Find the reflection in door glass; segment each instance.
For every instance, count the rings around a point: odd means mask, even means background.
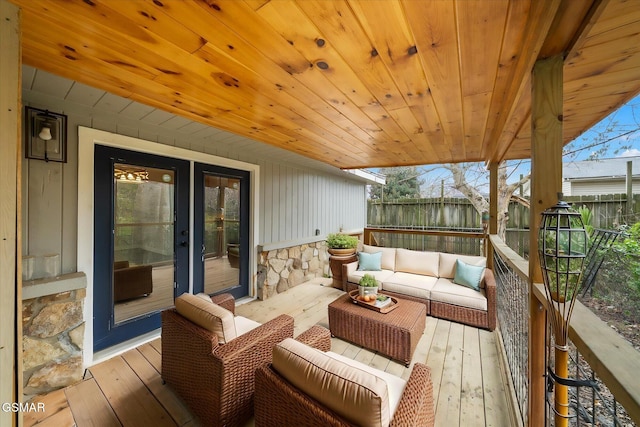
[[[115,191],[114,196],[114,263],[113,277],[114,321],[117,323],[162,310],[173,305],[174,301],[174,189],[175,178],[174,171],[167,169],[145,168],[115,163],[114,168]]]
[[[240,195],[240,180],[236,179],[212,175],[204,175],[204,244],[202,250],[204,265],[204,288],[206,293],[210,294],[217,293],[229,287],[239,285],[239,255]]]

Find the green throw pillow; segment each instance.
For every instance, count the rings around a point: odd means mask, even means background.
[[[370,253],[362,252],[358,252],[358,258],[359,262],[358,269],[360,271],[381,271],[381,264],[382,252]]]
[[[485,267],[479,266],[470,265],[465,263],[460,260],[456,260],[456,266],[455,275],[453,281],[456,284],[468,287],[477,291],[480,291],[480,284],[484,271]]]

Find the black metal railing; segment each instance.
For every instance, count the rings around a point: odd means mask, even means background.
[[[527,410],[528,386],[528,287],[528,281],[503,259],[498,252],[494,251],[494,263],[493,267],[497,289],[497,312],[500,332],[509,369],[510,376],[514,389],[518,406],[522,419],[526,420]]]
[[[636,426],[640,417],[640,394],[632,373],[640,371],[640,352],[632,348],[621,336],[578,301],[574,310],[570,326],[570,359],[569,374],[571,378],[579,380],[588,379],[595,382],[599,388],[583,387],[569,387],[570,426]],[[518,406],[526,425],[528,402],[528,367],[529,299],[534,298],[546,306],[544,290],[537,284],[533,285],[534,294],[530,296],[528,262],[495,236],[490,236],[494,252],[494,273],[496,278],[498,297],[498,315],[499,327]],[[552,407],[548,405],[547,425],[554,426],[555,422]],[[553,351],[547,351],[545,366],[553,366]],[[553,388],[549,387],[547,402],[553,401]],[[552,335],[548,330],[546,336],[552,339]]]

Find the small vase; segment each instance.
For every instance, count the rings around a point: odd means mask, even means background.
[[[377,295],[378,291],[378,287],[372,287],[358,286],[359,290],[359,296],[364,297],[362,296],[369,295]]]

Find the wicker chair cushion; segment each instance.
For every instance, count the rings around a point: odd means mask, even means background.
[[[455,276],[455,272],[456,262],[458,259],[469,265],[486,267],[486,258],[481,256],[459,255],[456,254],[440,253],[439,276],[444,278],[453,279]],[[484,274],[481,283],[481,287],[484,287]]]
[[[439,252],[433,252],[417,251],[398,248],[396,254],[396,272],[403,272],[438,277],[439,273]]]
[[[233,314],[228,310],[215,304],[210,299],[208,302],[203,298],[191,294],[185,293],[175,299],[175,306],[178,313],[192,322],[209,331],[217,335],[219,343],[223,344],[232,340],[237,336],[234,318]]]
[[[373,253],[382,252],[381,265],[382,270],[395,270],[396,258],[396,248],[389,248],[374,246],[367,245],[363,245],[363,252],[368,253]]]
[[[211,298],[208,294],[204,293],[197,293],[196,296],[206,301],[211,303],[212,302]]]
[[[387,383],[379,377],[371,374],[371,368],[361,369],[354,367],[332,358],[323,352],[288,338],[274,347],[272,364],[273,368],[292,384],[306,394],[349,421],[357,425],[378,426],[388,427],[390,420],[389,393]]]
[[[250,319],[240,316],[236,316],[234,317],[236,332],[238,337],[262,325],[261,324]]]
[[[399,404],[407,382],[401,378],[391,374],[363,364],[360,362],[330,351],[324,353],[332,358],[356,368],[362,369],[382,379],[387,383],[389,396],[389,400],[390,418],[392,419]]]

